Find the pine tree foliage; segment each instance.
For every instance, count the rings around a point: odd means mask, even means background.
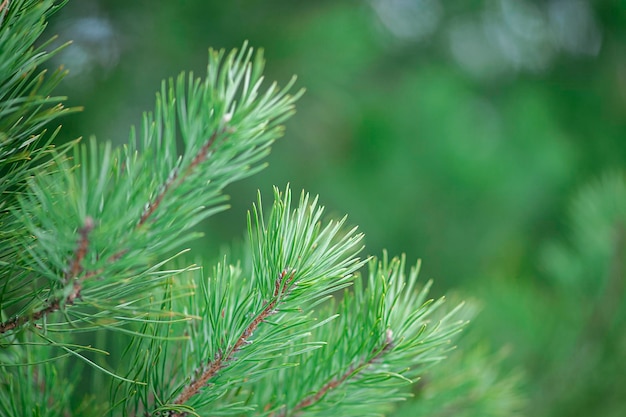
[[[114,149],[108,144],[100,145],[93,140],[88,144],[74,147],[71,160],[55,157],[55,171],[29,179],[29,192],[18,196],[19,209],[13,212],[30,234],[21,243],[24,267],[7,280],[7,291],[23,293],[13,299],[23,303],[3,325],[2,331],[24,326],[81,298],[80,306],[106,308],[107,315],[118,317],[108,326],[115,326],[128,309],[135,310],[135,304],[122,304],[124,298],[160,281],[161,277],[153,271],[150,260],[164,256],[195,235],[188,230],[203,219],[225,208],[221,191],[228,183],[243,178],[259,169],[258,161],[268,152],[269,145],[281,132],[278,123],[290,114],[295,97],[273,86],[258,97],[262,59],[259,54],[251,63],[251,49],[245,48],[224,58],[223,53],[212,51],[207,76],[204,81],[183,75],[163,86],[154,113],[145,115],[140,134],[131,133],[129,147]],[[79,308],[67,310],[65,324],[97,326],[91,313],[83,314]],[[176,150],[179,133],[184,145],[182,155]],[[60,330],[63,322],[48,324]],[[23,285],[34,277],[38,279],[30,285]],[[40,279],[46,280],[48,285],[41,285]]]
[[[230,388],[239,386],[244,380],[248,383],[267,371],[266,365],[274,355],[284,356],[286,348],[308,349],[319,346],[319,342],[302,341],[309,331],[314,319],[304,309],[330,293],[349,284],[355,271],[363,264],[356,258],[361,237],[354,229],[342,233],[342,221],[321,227],[322,208],[304,194],[296,209],[291,213],[291,192],[287,190],[283,198],[276,192],[276,200],[267,222],[263,218],[260,202],[250,220],[250,258],[247,268],[220,263],[209,277],[205,277],[197,271],[190,284],[198,287],[198,291],[183,299],[182,305],[174,309],[202,319],[190,321],[183,333],[188,335],[188,341],[181,347],[167,350],[181,352],[180,369],[174,369],[168,380],[180,382],[169,392],[163,392],[155,398],[159,409],[170,404],[185,406],[174,409],[187,410],[188,406],[216,413],[213,403],[225,394]],[[156,353],[158,357],[143,363],[144,369],[138,370],[150,380],[159,381],[162,375],[155,375],[155,369],[164,369],[171,358],[154,347],[152,341],[146,341],[141,351],[150,356]],[[159,384],[149,385],[139,397],[148,399],[149,393],[161,389]],[[199,392],[210,381],[216,388],[206,392]],[[167,338],[167,333],[157,334],[160,339]],[[140,404],[146,410],[152,404]],[[157,331],[164,331],[164,326],[157,326]],[[227,403],[223,408],[230,411]]]
[[[0,221],[3,225],[0,236],[3,241],[11,241],[26,231],[16,223],[10,212],[16,206],[15,197],[23,190],[27,178],[35,173],[38,168],[50,162],[49,155],[51,143],[58,131],[48,134],[45,127],[55,119],[76,109],[65,109],[62,104],[63,98],[50,95],[54,87],[60,82],[65,73],[61,68],[50,75],[39,67],[59,49],[50,52],[46,51],[46,43],[38,47],[34,46],[35,41],[39,38],[46,26],[46,19],[60,7],[33,1],[1,2],[0,13],[0,193]],[[4,276],[12,275],[18,254],[17,245],[3,244],[0,248],[0,273]]]
[[[0,98],[2,104],[0,111],[0,141],[1,145],[0,162],[2,164],[0,190],[4,197],[0,206],[3,213],[10,206],[12,193],[21,187],[34,168],[41,163],[47,152],[41,152],[48,148],[56,133],[46,134],[45,127],[53,120],[75,109],[67,109],[62,106],[63,97],[49,96],[65,74],[62,68],[49,75],[39,67],[59,50],[46,52],[47,43],[34,47],[35,42],[41,35],[46,26],[46,19],[62,6],[22,0],[18,1],[1,3],[0,14]]]
[[[356,280],[353,288],[345,294],[338,307],[333,302],[325,305],[322,314],[326,316],[337,313],[338,317],[330,325],[317,327],[313,333],[313,339],[326,341],[322,348],[298,354],[298,367],[286,368],[268,378],[270,382],[256,392],[269,416],[296,416],[303,412],[312,416],[323,416],[335,413],[344,416],[380,415],[391,410],[393,402],[403,400],[409,395],[405,387],[418,379],[429,366],[439,361],[450,347],[449,341],[453,334],[461,330],[464,322],[457,318],[455,310],[436,316],[444,302],[443,298],[437,300],[427,299],[430,282],[417,290],[418,266],[413,267],[407,277],[404,258],[388,259],[386,253],[380,261],[374,258],[370,260],[367,280]]]
[[[408,281],[404,274],[404,259],[371,261],[368,282],[356,278],[354,288],[346,293],[338,308],[333,302],[323,304],[318,314],[312,307],[332,291],[349,283],[353,272],[362,264],[349,254],[357,248],[359,236],[346,233],[335,243],[331,242],[338,232],[337,224],[330,223],[318,232],[319,222],[311,223],[306,211],[321,214],[315,203],[307,207],[308,197],[303,195],[288,225],[290,192],[286,190],[284,199],[277,193],[268,228],[263,228],[264,240],[276,230],[282,234],[271,239],[272,247],[265,247],[262,258],[256,258],[248,273],[238,267],[218,265],[209,280],[196,272],[193,285],[200,285],[202,297],[191,296],[183,309],[202,319],[188,322],[186,332],[190,339],[176,348],[146,339],[133,360],[138,366],[131,375],[143,375],[140,379],[154,382],[140,388],[125,382],[134,414],[146,409],[217,415],[252,413],[244,415],[326,415],[331,412],[341,415],[378,415],[389,408],[391,402],[406,398],[407,392],[402,387],[411,383],[430,365],[441,360],[453,334],[462,328],[464,322],[452,319],[454,312],[433,320],[432,313],[444,303],[427,299],[428,288],[416,291],[417,268],[413,270]],[[158,340],[166,339],[169,330],[156,326]],[[259,249],[258,234],[252,233],[251,250]],[[162,389],[163,372],[171,383],[167,390]],[[275,268],[286,263],[299,266],[295,268]],[[138,398],[129,395],[135,389],[142,391]],[[232,282],[250,283],[236,289]],[[173,362],[170,352],[178,352],[176,358]],[[172,369],[172,362],[182,364]],[[174,346],[182,344],[176,339]],[[265,262],[274,259],[280,262]]]
[[[45,135],[51,121],[68,112],[50,92],[63,76],[62,70],[48,76],[39,68],[54,52],[34,46],[48,16],[64,4],[37,0],[6,0],[0,3],[0,169],[2,180],[0,266],[0,415],[14,416],[119,415],[126,416],[241,415],[252,416],[379,415],[391,411],[391,403],[409,397],[408,387],[450,351],[452,338],[465,326],[458,309],[428,298],[429,282],[420,287],[415,266],[407,275],[404,258],[360,259],[362,236],[343,219],[327,221],[317,199],[304,193],[294,202],[290,189],[275,190],[270,211],[264,212],[261,197],[248,216],[248,247],[240,259],[225,258],[212,269],[188,263],[183,245],[197,236],[192,227],[227,207],[224,186],[259,171],[273,141],[282,135],[282,123],[292,115],[300,92],[292,93],[293,80],[283,88],[263,84],[263,55],[246,46],[230,53],[211,50],[205,78],[184,74],[163,83],[153,112],[145,114],[140,128],[131,130],[128,145],[118,148],[92,139],[85,144],[74,141],[56,151],[49,146],[56,133]],[[369,273],[361,278],[360,269],[369,262]],[[341,302],[333,299],[342,289]]]

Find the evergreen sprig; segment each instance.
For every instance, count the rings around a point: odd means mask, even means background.
[[[193,279],[199,290],[186,299],[188,302],[173,309],[187,312],[194,319],[188,322],[183,332],[190,339],[180,348],[157,346],[150,340],[146,340],[139,354],[152,357],[146,361],[130,360],[143,369],[133,370],[132,375],[146,375],[148,381],[156,382],[135,389],[146,391],[138,397],[146,400],[151,392],[159,392],[154,397],[156,404],[135,403],[133,409],[175,410],[179,412],[192,410],[216,413],[215,402],[233,389],[240,388],[244,380],[247,385],[268,372],[267,366],[277,357],[284,358],[293,349],[304,351],[319,347],[321,342],[305,340],[309,335],[315,319],[310,312],[311,307],[334,291],[350,284],[354,273],[363,263],[356,256],[360,249],[361,236],[355,229],[343,230],[344,221],[321,224],[323,209],[306,194],[302,194],[297,207],[292,210],[291,192],[288,188],[282,195],[275,189],[275,201],[267,220],[262,216],[261,199],[249,218],[250,260],[243,263],[245,267],[223,263],[218,265],[211,276],[205,277],[197,270]],[[170,354],[162,354],[164,349],[181,356],[180,364],[165,375],[161,373],[167,366],[160,361],[171,362]],[[164,392],[159,382],[164,380],[176,381],[168,392]],[[219,407],[225,413],[233,413],[232,406],[225,404]],[[279,368],[287,364],[281,362],[271,366]],[[155,327],[156,332],[165,330],[161,327]]]
[[[189,230],[201,220],[225,208],[222,190],[229,183],[252,174],[262,167],[258,162],[269,152],[269,144],[283,133],[279,123],[293,113],[293,102],[298,98],[287,93],[293,82],[282,90],[274,84],[264,92],[260,91],[263,61],[261,52],[255,55],[245,46],[225,57],[224,51],[211,51],[206,80],[202,81],[183,74],[162,87],[154,114],[145,115],[139,139],[133,130],[129,147],[115,149],[109,144],[99,145],[93,140],[87,145],[75,146],[71,161],[56,155],[54,171],[29,180],[29,192],[18,196],[19,208],[12,213],[30,233],[21,243],[23,267],[7,278],[6,291],[21,294],[2,306],[7,312],[13,310],[12,317],[0,325],[2,333],[30,325],[58,310],[65,311],[64,319],[48,320],[47,328],[62,331],[69,325],[95,327],[105,317],[113,327],[126,316],[136,318],[140,297],[160,282],[163,276],[155,272],[154,262],[196,235]],[[184,143],[182,153],[177,148],[178,138]],[[95,319],[90,307],[100,312]],[[67,308],[79,303],[81,308]]]
[[[0,215],[5,216],[13,201],[12,197],[23,187],[27,177],[33,174],[35,168],[43,162],[52,141],[57,133],[56,129],[52,135],[46,135],[46,128],[50,122],[61,116],[78,109],[68,109],[63,106],[64,97],[49,95],[67,73],[61,67],[50,75],[40,67],[64,46],[47,52],[51,40],[38,46],[34,46],[47,25],[47,18],[58,10],[65,2],[55,5],[53,1],[15,0],[0,2],[0,175]]]
[[[143,412],[203,415],[265,415],[269,416],[326,415],[332,411],[344,415],[380,415],[393,401],[406,398],[408,393],[401,388],[415,381],[430,365],[442,359],[453,335],[462,328],[464,322],[452,319],[457,309],[435,317],[444,300],[426,300],[430,283],[416,291],[418,267],[405,277],[405,258],[371,260],[367,282],[352,275],[363,263],[355,257],[359,249],[360,236],[352,229],[342,233],[342,222],[321,226],[322,209],[304,193],[295,210],[291,211],[291,193],[289,189],[282,194],[275,190],[275,202],[266,221],[262,215],[260,200],[250,219],[250,261],[239,266],[220,263],[208,278],[197,271],[190,271],[192,285],[197,285],[198,291],[187,298],[184,305],[174,306],[183,299],[165,303],[165,311],[183,310],[193,318],[176,331],[185,335],[188,341],[166,340],[176,326],[153,326],[154,338],[146,338],[138,349],[130,349],[130,362],[137,366],[128,372],[127,378],[148,381],[147,385],[123,383],[116,388],[129,415],[139,415]],[[354,290],[346,292],[339,306],[332,302],[325,303],[318,313],[314,308],[331,293],[354,282]],[[172,300],[171,294],[166,291],[165,299]]]
[[[51,164],[51,142],[59,131],[56,127],[52,134],[47,134],[48,125],[59,117],[79,109],[68,109],[63,106],[64,97],[50,95],[66,73],[61,68],[50,74],[41,66],[61,48],[48,51],[50,41],[34,46],[47,24],[47,18],[61,7],[63,3],[55,5],[53,1],[16,0],[0,2],[0,225],[0,242],[0,274],[2,278],[3,291],[0,299],[1,321],[7,320],[6,311],[10,303],[23,303],[22,280],[15,281],[16,287],[9,284],[8,276],[23,277],[19,263],[20,248],[16,241],[25,238],[28,232],[12,214],[17,204],[16,198],[25,191],[28,178],[34,175],[44,175],[43,168]],[[57,154],[60,159],[67,147],[57,148]]]
[[[452,336],[463,328],[464,322],[455,317],[458,307],[436,317],[445,299],[427,300],[430,282],[417,291],[417,278],[419,266],[413,267],[407,277],[405,273],[405,257],[389,259],[385,253],[380,261],[374,258],[370,261],[367,279],[356,278],[354,289],[346,291],[338,307],[335,302],[325,305],[320,313],[322,317],[338,316],[331,324],[315,327],[310,340],[324,342],[320,349],[299,353],[295,360],[300,366],[282,369],[258,385],[251,395],[263,408],[256,414],[277,417],[304,415],[323,416],[333,413],[344,416],[381,415],[391,409],[393,402],[407,398],[409,394],[405,388],[418,379],[429,366],[443,359],[445,352],[451,348],[450,343]]]

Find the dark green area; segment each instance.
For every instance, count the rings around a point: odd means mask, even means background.
[[[265,172],[228,188],[233,208],[205,223],[206,238],[194,245],[198,254],[217,255],[219,244],[243,237],[245,215],[260,188],[265,193],[275,184],[318,193],[332,215],[349,214],[349,220],[366,234],[367,253],[379,254],[384,247],[392,254],[406,253],[409,260],[423,258],[422,278],[434,278],[437,292],[455,288],[481,300],[484,309],[472,329],[496,350],[505,345],[510,351],[503,364],[526,372],[529,416],[618,416],[626,414],[624,370],[625,357],[623,285],[607,319],[594,315],[594,305],[606,304],[602,294],[613,264],[621,265],[623,248],[616,243],[614,261],[597,264],[584,287],[578,287],[573,272],[557,278],[557,252],[568,266],[593,249],[593,239],[577,245],[571,254],[552,250],[574,234],[577,226],[568,220],[572,200],[584,186],[622,168],[626,161],[626,20],[623,2],[551,1],[370,1],[263,2],[153,1],[73,1],[52,20],[50,31],[76,42],[57,58],[73,73],[59,88],[58,93],[71,97],[67,105],[85,105],[84,112],[64,118],[63,139],[92,135],[121,144],[128,139],[128,125],[139,123],[141,111],[150,110],[161,80],[187,69],[203,74],[209,46],[230,49],[246,41],[264,48],[268,62],[267,78],[285,84],[294,73],[307,92],[298,104],[298,113],[288,124],[286,137],[275,145]],[[397,18],[387,27],[381,17],[386,12]],[[407,24],[409,35],[398,36]],[[623,270],[613,281],[624,281]]]

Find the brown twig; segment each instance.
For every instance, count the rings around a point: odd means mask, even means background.
[[[149,219],[159,206],[167,193],[181,184],[193,171],[196,167],[207,159],[213,145],[219,134],[223,133],[228,129],[224,128],[220,132],[215,131],[201,148],[189,165],[182,176],[179,176],[179,171],[177,167],[172,171],[159,193],[153,201],[147,204],[143,212],[137,225],[137,227],[141,227]]]
[[[74,253],[74,256],[71,262],[70,268],[66,272],[65,276],[67,284],[72,278],[76,278],[83,270],[82,263],[87,253],[89,243],[88,236],[94,227],[94,222],[92,218],[88,216],[85,220],[84,226],[79,231],[79,235],[80,237],[77,248]]]
[[[64,297],[56,298],[50,301],[47,306],[35,312],[28,316],[16,316],[0,324],[0,333],[4,333],[24,325],[29,322],[37,321],[43,317],[60,309],[63,304],[68,305],[74,304],[75,300],[80,297],[80,292],[82,288],[82,282],[78,277],[84,270],[83,265],[83,261],[88,251],[89,245],[89,235],[94,227],[94,221],[91,217],[87,217],[82,228],[79,229],[79,239],[71,261],[65,276],[65,284],[68,285],[71,283],[72,287],[69,293]]]
[[[351,365],[346,372],[338,378],[335,378],[325,384],[314,394],[302,400],[291,410],[285,410],[278,416],[285,417],[288,415],[295,415],[302,410],[318,402],[331,390],[341,385],[348,379],[357,375],[367,367],[375,363],[387,352],[393,348],[392,332],[389,328],[386,332],[386,337],[382,347],[374,351],[374,356],[368,360],[360,363],[357,365]],[[355,373],[358,368],[359,371]]]
[[[247,342],[259,325],[270,316],[277,312],[276,307],[277,303],[291,290],[296,270],[291,270],[285,269],[281,273],[276,281],[272,299],[246,328],[241,334],[226,356],[219,354],[213,359],[208,367],[201,371],[200,377],[191,382],[174,401],[174,404],[181,405],[185,403],[192,397],[199,392],[202,387],[232,360],[234,356]],[[181,417],[183,413],[174,413],[171,417]]]

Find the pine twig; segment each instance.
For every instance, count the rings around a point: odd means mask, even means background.
[[[232,360],[234,356],[247,342],[259,325],[270,316],[277,312],[276,306],[281,299],[288,294],[292,287],[296,270],[290,270],[291,274],[288,277],[289,269],[284,269],[275,282],[272,300],[267,303],[263,309],[249,325],[244,330],[226,356],[218,355],[211,363],[208,369],[204,370],[199,378],[191,382],[174,401],[174,404],[180,405],[184,404],[192,397],[199,392],[202,387]],[[171,417],[182,417],[184,413],[174,413]]]
[[[148,202],[136,226],[137,230],[145,224],[158,208],[168,192],[174,189],[182,183],[193,171],[198,165],[207,159],[213,145],[219,134],[216,130],[205,143],[187,168],[183,176],[179,178],[179,172],[177,168],[172,171],[166,181],[162,186],[160,192],[152,202]],[[125,255],[129,249],[121,249],[108,258],[109,264],[114,263]],[[226,127],[220,133],[230,131],[230,128]],[[101,271],[95,271],[92,274],[93,276]]]
[[[376,362],[386,353],[393,348],[393,333],[389,328],[386,332],[386,336],[384,344],[382,346],[372,358],[357,365],[358,366],[351,365],[345,373],[338,378],[335,378],[325,384],[314,394],[302,400],[290,411],[285,409],[277,417],[286,417],[289,415],[297,415],[302,410],[318,402],[331,390],[341,385],[351,378],[356,376],[366,368]]]
[[[223,128],[220,132],[215,131],[205,143],[187,168],[183,176],[179,176],[179,172],[177,168],[173,170],[163,186],[162,189],[155,199],[147,204],[143,212],[137,225],[138,228],[145,224],[146,222],[157,209],[165,196],[168,192],[183,183],[186,178],[191,174],[196,167],[207,159],[213,145],[218,136],[228,130],[227,128]]]
[[[88,216],[83,226],[79,231],[79,241],[63,280],[67,286],[73,280],[72,288],[67,296],[51,300],[47,306],[35,312],[29,316],[16,316],[0,324],[0,334],[4,333],[22,326],[29,322],[36,321],[47,315],[59,310],[64,305],[72,305],[79,296],[82,288],[82,280],[75,279],[85,270],[82,264],[87,253],[89,245],[89,235],[94,227],[94,219]],[[221,131],[215,131],[201,148],[187,168],[183,176],[178,176],[178,171],[174,171],[163,186],[161,191],[153,202],[148,203],[137,224],[137,228],[142,227],[158,208],[163,199],[170,190],[180,185],[194,170],[200,164],[207,159],[213,145],[219,135],[230,130],[225,126]],[[115,263],[127,253],[128,249],[121,249],[108,258],[108,264]],[[102,270],[89,271],[84,275],[83,280],[99,274]]]
[[[73,305],[76,299],[80,297],[80,292],[82,288],[82,280],[78,279],[79,275],[84,271],[83,265],[83,261],[89,249],[89,235],[94,227],[94,221],[91,217],[87,217],[82,228],[79,231],[79,238],[77,247],[74,252],[68,269],[65,275],[65,284],[67,285],[71,282],[72,288],[66,296],[52,299],[47,306],[35,312],[29,316],[16,316],[7,321],[0,324],[0,333],[4,333],[22,326],[29,322],[37,321],[44,316],[52,313],[61,309],[62,305]]]

